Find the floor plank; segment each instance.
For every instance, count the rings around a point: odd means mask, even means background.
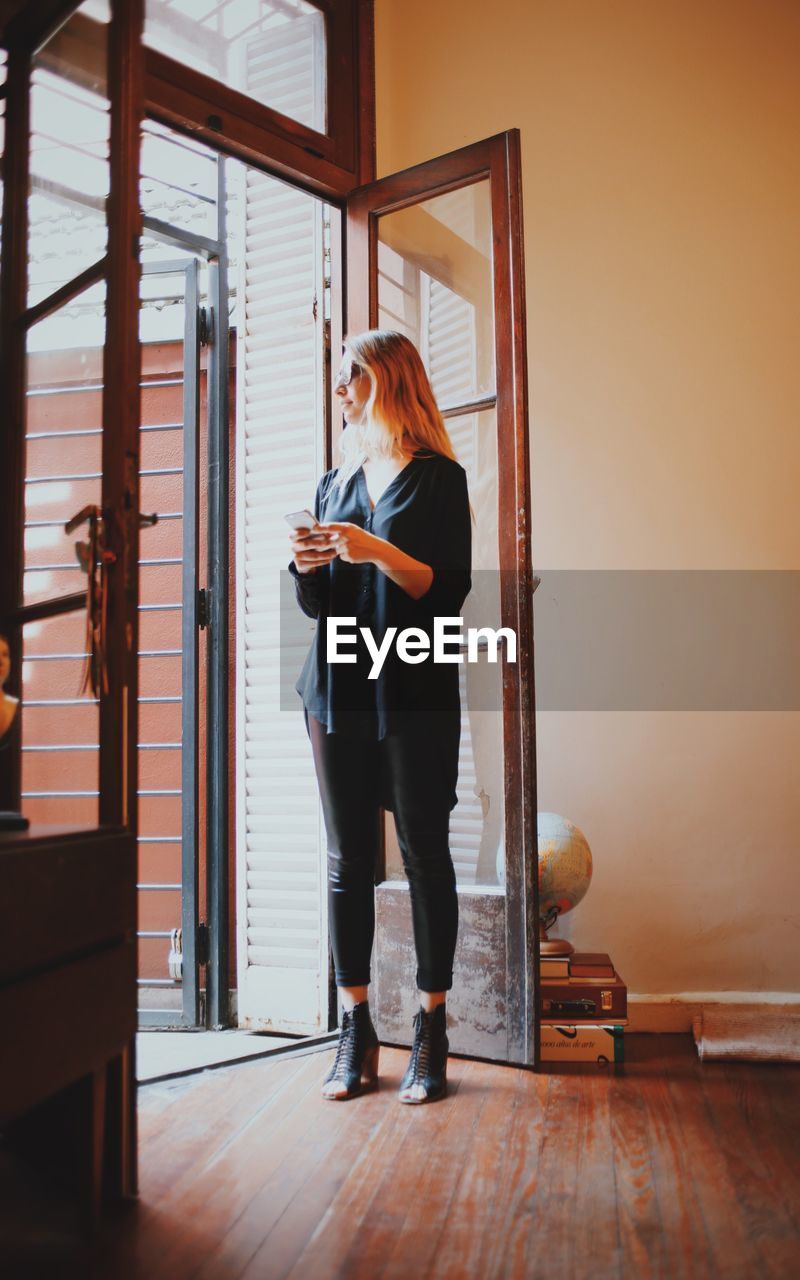
[[[618,1209],[614,1149],[612,1132],[609,1081],[607,1075],[585,1074],[581,1079],[574,1121],[580,1132],[574,1201],[574,1213],[570,1275],[580,1276],[586,1258],[593,1257],[595,1280],[620,1280],[623,1275]]]
[[[666,1275],[664,1259],[665,1239],[654,1175],[644,1103],[639,1091],[627,1078],[609,1080],[609,1105],[611,1136],[614,1155],[613,1166],[622,1276],[635,1276],[640,1280],[654,1280]]]
[[[620,1252],[608,1092],[609,1076],[591,1064],[570,1064],[569,1069],[552,1075],[547,1096],[541,1140],[537,1183],[528,1210],[529,1225],[524,1260],[529,1274],[546,1273],[551,1257],[559,1257],[559,1273],[566,1278],[582,1274],[586,1259],[592,1257],[593,1274],[601,1280],[616,1280],[620,1273]]]
[[[509,1135],[507,1157],[500,1170],[497,1202],[499,1211],[489,1230],[484,1230],[482,1245],[487,1280],[499,1280],[503,1277],[531,1274],[526,1268],[526,1255],[530,1226],[535,1220],[535,1198],[540,1181],[541,1167],[540,1160],[548,1095],[553,1083],[553,1076],[522,1071],[519,1075],[519,1090]]]
[[[686,1082],[682,1080],[677,1107],[669,1091],[669,1079],[662,1074],[641,1081],[641,1088],[651,1161],[662,1226],[665,1258],[664,1275],[673,1280],[694,1277],[711,1280],[716,1274],[713,1265],[713,1249],[706,1233],[704,1220],[695,1194],[691,1159],[681,1121],[681,1107],[683,1096],[687,1091]]]

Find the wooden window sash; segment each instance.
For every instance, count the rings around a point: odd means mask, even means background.
[[[326,38],[326,132],[320,132],[237,90],[146,45],[144,51],[148,80],[147,95],[148,101],[174,98],[171,89],[186,93],[186,101],[205,103],[192,111],[194,126],[204,128],[210,115],[246,119],[289,143],[293,143],[351,173],[355,170],[355,125],[357,106],[357,78],[355,61],[357,6],[356,0],[336,0],[335,4],[315,4],[325,18]],[[228,134],[224,124],[209,126],[212,132]]]

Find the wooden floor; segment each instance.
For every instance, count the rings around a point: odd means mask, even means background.
[[[380,1091],[343,1104],[324,1101],[318,1091],[333,1050],[288,1060],[263,1060],[140,1088],[140,1203],[114,1220],[88,1254],[72,1241],[63,1223],[46,1235],[40,1205],[23,1260],[14,1248],[1,1275],[162,1280],[324,1280],[335,1277],[376,1280],[490,1280],[501,1277],[589,1278],[756,1280],[800,1277],[800,1068],[775,1064],[699,1063],[690,1036],[630,1035],[625,1070],[570,1064],[536,1073],[450,1058],[450,1097],[424,1107],[403,1106],[395,1095],[408,1053],[383,1048]]]

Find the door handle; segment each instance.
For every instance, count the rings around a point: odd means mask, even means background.
[[[80,691],[82,695],[90,686],[94,699],[98,698],[101,691],[108,694],[107,655],[107,617],[108,571],[117,561],[116,553],[105,545],[106,516],[103,508],[89,503],[72,516],[63,527],[68,535],[83,524],[88,524],[88,539],[75,542],[75,550],[81,569],[87,576],[87,660]],[[140,513],[138,515],[139,527],[156,525],[158,518],[157,513]]]
[[[64,524],[65,533],[70,534],[83,523],[89,523],[89,535],[87,541],[79,541],[74,544],[76,555],[82,570],[87,575],[91,573],[98,558],[104,566],[116,563],[116,554],[105,547],[102,534],[103,513],[101,508],[89,503]]]
[[[82,570],[87,576],[87,636],[86,640],[87,658],[80,690],[80,696],[90,687],[93,698],[98,699],[101,692],[108,693],[107,654],[106,642],[107,628],[107,600],[108,570],[117,560],[116,554],[105,545],[105,513],[99,506],[89,503],[64,524],[65,533],[70,534],[82,524],[88,524],[88,539],[75,543],[75,551]]]
[[[65,525],[65,531],[68,535],[83,523],[95,519],[102,518],[102,513],[99,507],[95,505],[89,504],[76,513]]]

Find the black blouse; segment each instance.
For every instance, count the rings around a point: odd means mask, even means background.
[[[456,741],[460,724],[459,665],[434,663],[430,652],[422,663],[410,664],[399,659],[393,642],[380,674],[372,681],[367,676],[373,663],[360,632],[355,646],[338,646],[341,653],[356,653],[356,664],[327,663],[327,617],[356,617],[355,627],[369,626],[376,644],[380,644],[388,627],[420,627],[432,640],[434,616],[458,616],[471,587],[471,529],[466,472],[458,462],[437,453],[420,452],[391,480],[372,510],[363,467],[341,488],[334,483],[338,469],[326,472],[318,486],[313,510],[320,521],[349,521],[388,541],[433,569],[433,580],[427,592],[417,601],[373,564],[352,564],[337,558],[304,575],[290,562],[300,609],[319,623],[296,687],[307,710],[331,731],[381,739],[389,733],[426,724],[445,726]]]

